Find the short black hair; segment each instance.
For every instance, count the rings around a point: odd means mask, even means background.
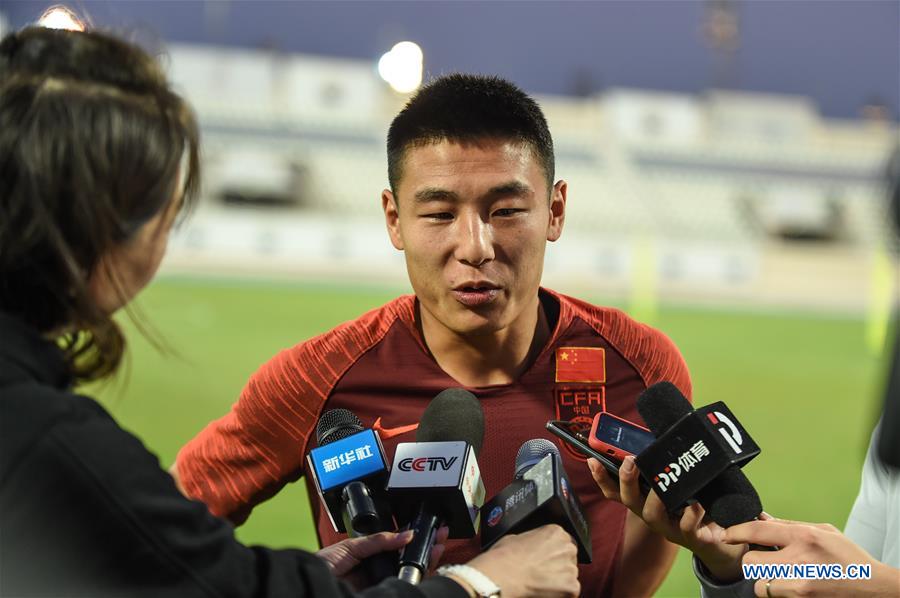
[[[554,184],[554,157],[553,142],[543,113],[535,100],[514,84],[500,77],[457,73],[439,77],[417,92],[392,122],[387,136],[388,176],[391,189],[395,191],[402,174],[404,154],[408,148],[446,140],[457,141],[475,141],[487,138],[507,139],[527,144],[544,168],[549,188]]]

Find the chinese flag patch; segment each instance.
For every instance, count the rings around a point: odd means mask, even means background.
[[[570,382],[605,383],[606,379],[605,360],[605,352],[603,348],[591,347],[561,347],[556,349],[556,382]]]

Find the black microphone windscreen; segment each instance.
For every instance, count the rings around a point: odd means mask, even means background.
[[[470,444],[474,449],[476,456],[480,453],[484,432],[484,415],[479,400],[471,393],[461,388],[451,388],[441,392],[430,402],[423,414],[416,433],[416,442],[464,441]]]
[[[760,515],[763,509],[759,495],[744,473],[737,467],[733,466],[724,471],[720,475],[698,492],[696,498],[706,510],[709,517],[721,526],[726,528],[738,524],[754,520]]]
[[[515,462],[515,478],[518,479],[529,469],[549,454],[553,454],[559,457],[560,453],[555,444],[547,439],[538,438],[529,440],[522,444],[517,454]]]
[[[670,382],[664,381],[655,384],[645,389],[637,399],[637,410],[656,437],[660,436],[683,417],[693,411],[693,407],[676,386]]]
[[[363,430],[364,428],[361,421],[351,410],[342,409],[333,409],[326,412],[320,417],[316,427],[316,436],[318,445],[321,446],[340,440]]]
[[[736,466],[732,465],[701,489],[696,496],[697,501],[704,507],[709,517],[723,527],[727,527],[756,519],[762,511],[761,501],[757,492],[745,474]],[[693,411],[693,407],[676,386],[669,382],[661,382],[648,387],[637,400],[637,409],[655,436],[659,437],[683,417]]]

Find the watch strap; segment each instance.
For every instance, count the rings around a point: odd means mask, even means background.
[[[437,569],[438,575],[451,575],[460,578],[469,584],[479,598],[499,598],[501,595],[501,589],[487,576],[475,568],[467,565],[445,565]]]

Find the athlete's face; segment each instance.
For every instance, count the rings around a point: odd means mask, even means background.
[[[410,281],[423,311],[422,318],[430,317],[457,334],[489,334],[513,325],[529,308],[536,311],[546,243],[558,239],[563,227],[567,184],[561,180],[549,190],[544,170],[527,145],[503,140],[485,139],[477,142],[444,141],[407,149],[395,195],[388,190],[383,191],[382,201],[392,245],[404,252]]]

